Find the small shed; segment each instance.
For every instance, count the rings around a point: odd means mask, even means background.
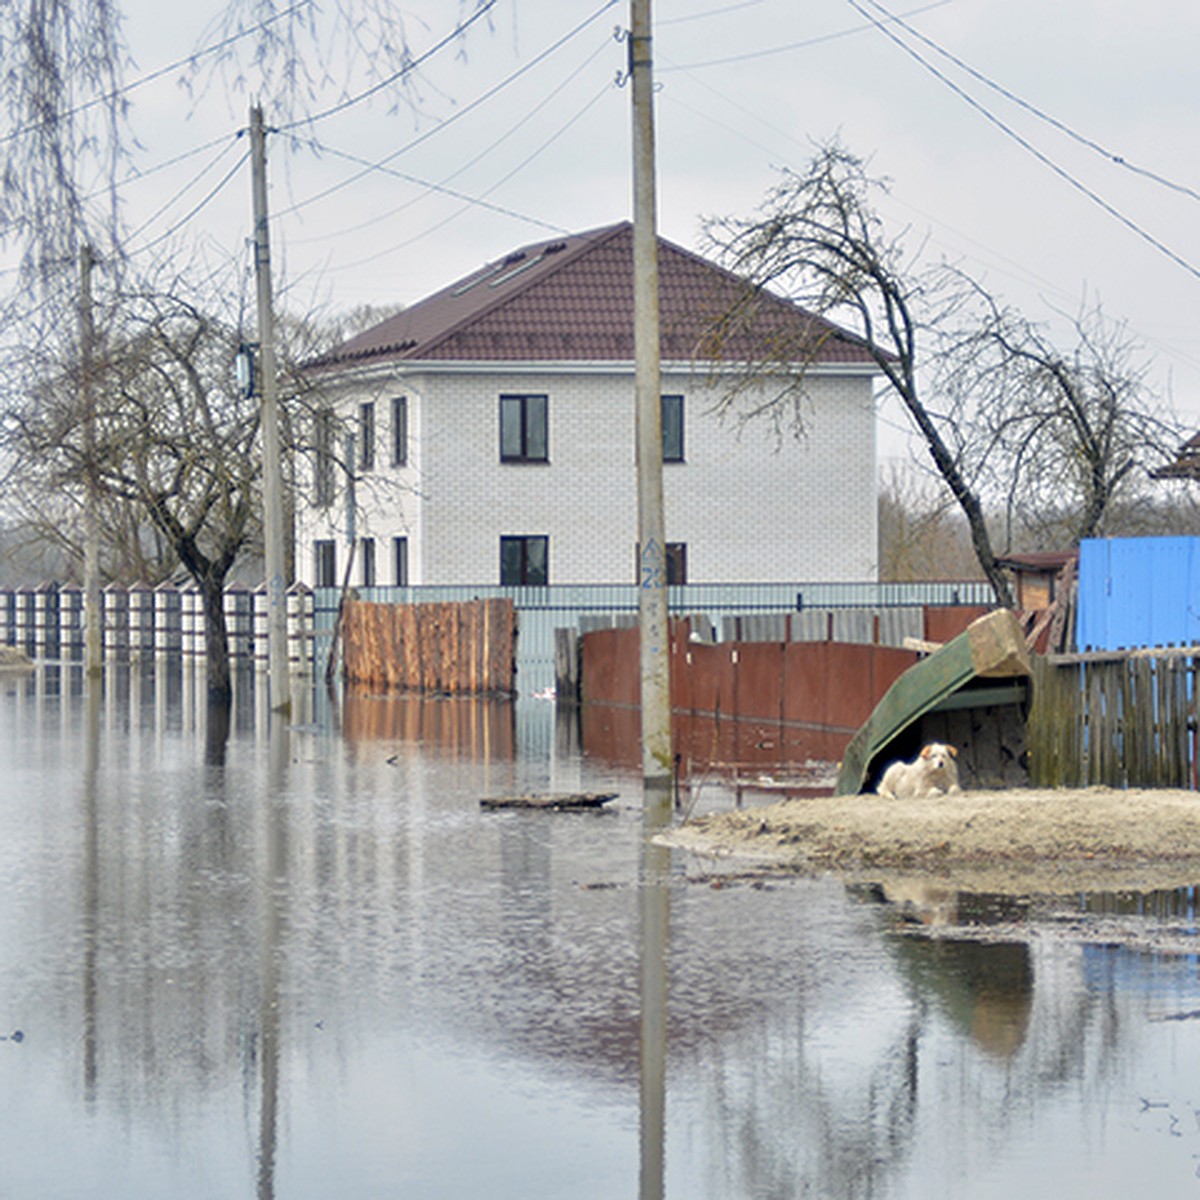
[[[1034,612],[1052,607],[1057,599],[1058,583],[1064,567],[1074,563],[1078,556],[1078,550],[1041,552],[1009,555],[997,558],[997,564],[1012,575],[1015,587],[1015,597],[1017,608],[1026,613]]]

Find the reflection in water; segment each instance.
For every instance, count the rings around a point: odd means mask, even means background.
[[[896,940],[896,954],[917,995],[939,1004],[948,1018],[972,1038],[979,1047],[999,1059],[1010,1058],[1023,1043],[1032,1009],[1034,981],[1030,950],[1024,943],[989,943],[943,939],[903,938]]]
[[[80,824],[83,840],[81,871],[82,918],[83,1050],[84,1098],[90,1106],[95,1101],[97,1078],[97,957],[100,938],[99,919],[99,832],[97,787],[99,760],[100,719],[102,699],[102,681],[94,677],[89,679],[86,695],[86,713],[82,799]]]
[[[258,1200],[270,1200],[274,1197],[278,1132],[280,1042],[280,991],[279,980],[282,924],[287,888],[287,874],[285,785],[290,746],[289,732],[282,720],[269,718],[269,753],[268,786],[262,800],[263,839],[265,851],[261,888],[262,899],[259,1014],[260,1100],[257,1193]]]
[[[661,1200],[664,1194],[665,1174],[667,1022],[668,986],[670,850],[653,839],[671,825],[673,790],[670,781],[643,781],[643,824],[640,879],[640,993],[641,1009],[640,1042],[640,1200]]]
[[[315,724],[264,729],[254,676],[240,684],[220,757],[193,672],[111,676],[94,706],[67,670],[0,686],[0,816],[0,1029],[24,1029],[24,1042],[0,1041],[0,1157],[5,1195],[97,1197],[566,1196],[730,1197],[811,1195],[892,1200],[934,1196],[1190,1194],[1200,1142],[1185,1120],[1200,1033],[1197,961],[1085,944],[1056,918],[1027,940],[989,946],[958,933],[964,921],[994,920],[989,937],[1040,914],[996,898],[914,892],[892,907],[862,903],[832,879],[745,882],[713,876],[647,837],[668,814],[643,801],[641,781],[581,757],[547,708],[541,732],[525,737],[538,711],[443,701],[432,707],[362,699],[345,737]],[[609,812],[566,814],[481,812],[482,795],[545,787],[622,792]],[[1144,902],[1144,920],[1189,912],[1183,899]],[[893,934],[902,916],[929,939]]]

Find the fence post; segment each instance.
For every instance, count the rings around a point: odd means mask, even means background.
[[[153,593],[143,584],[139,583],[129,589],[129,599],[130,657],[131,661],[140,661],[144,654],[152,654],[155,640],[154,622],[155,614]]]
[[[270,599],[267,587],[264,582],[253,590],[253,627],[254,631],[253,650],[253,657],[256,664],[265,668],[269,659],[270,623]]]
[[[49,592],[53,585],[43,584],[36,589],[33,595],[33,629],[35,657],[41,659],[48,657],[49,651]]]
[[[156,655],[162,656],[181,649],[182,642],[181,613],[181,599],[178,589],[171,583],[165,582],[157,587],[153,592]]]
[[[287,591],[288,645],[288,659],[293,668],[299,669],[304,667],[306,660],[306,648],[311,619],[312,601],[312,594],[303,584],[295,583]]]

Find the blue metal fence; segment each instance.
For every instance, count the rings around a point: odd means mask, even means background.
[[[1200,538],[1178,537],[1084,539],[1080,548],[1076,644],[1080,650],[1114,650],[1123,648],[1200,645]]]

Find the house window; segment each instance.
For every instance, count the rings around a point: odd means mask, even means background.
[[[409,586],[408,537],[394,537],[393,543],[395,586]]]
[[[407,397],[402,396],[393,398],[392,405],[393,465],[398,466],[405,466],[408,461],[408,410]]]
[[[336,572],[336,543],[332,540],[316,540],[314,544],[314,569],[315,587],[337,587]]]
[[[682,542],[666,542],[665,547],[665,561],[668,586],[687,584],[687,544]],[[635,579],[645,586],[649,586],[638,549],[635,544]]]
[[[334,418],[331,409],[324,408],[317,411],[314,418],[314,502],[319,507],[328,507],[334,500],[334,459],[333,440]]]
[[[667,542],[666,547],[667,582],[669,586],[682,585],[687,583],[687,548],[686,543],[678,542]]]
[[[361,584],[365,587],[375,586],[376,580],[376,546],[374,538],[364,538],[360,540],[361,562]]]
[[[684,422],[683,395],[668,395],[661,398],[662,434],[662,457],[664,462],[684,462]]]
[[[359,436],[359,468],[363,471],[374,470],[375,460],[375,402],[367,402],[360,405]]]
[[[505,585],[520,585],[539,586],[548,584],[548,536],[513,536],[500,538],[500,584]]]
[[[500,400],[500,461],[512,463],[548,461],[548,398],[544,395],[501,395]]]

